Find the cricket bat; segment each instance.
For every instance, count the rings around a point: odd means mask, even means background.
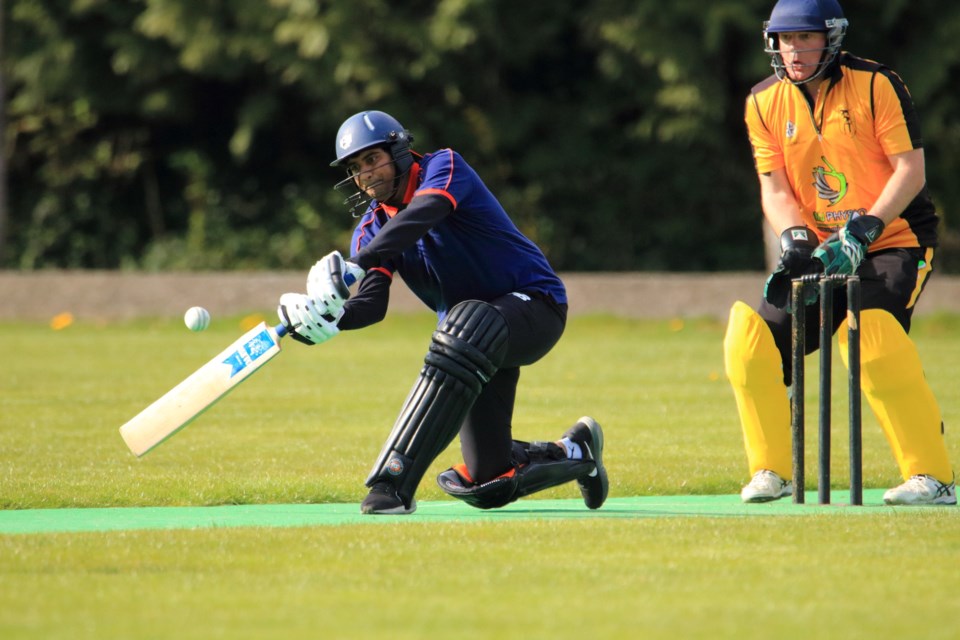
[[[261,322],[208,362],[121,427],[120,434],[131,451],[139,458],[175,434],[278,354],[281,350],[280,340],[288,332],[282,324],[273,327]]]

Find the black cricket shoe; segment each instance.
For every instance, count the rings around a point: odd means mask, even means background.
[[[590,509],[598,509],[606,500],[608,493],[608,478],[606,470],[602,462],[603,440],[603,433],[599,424],[592,417],[584,416],[579,419],[577,423],[562,436],[568,438],[580,445],[585,460],[594,460],[595,466],[590,473],[577,479],[585,505]]]
[[[361,514],[392,514],[401,515],[412,514],[416,509],[416,501],[412,499],[409,508],[398,494],[394,486],[388,482],[382,481],[374,484],[361,504]]]

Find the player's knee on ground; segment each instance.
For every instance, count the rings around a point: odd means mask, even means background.
[[[592,472],[595,466],[592,460],[568,459],[565,449],[552,442],[529,442],[514,441],[512,457],[515,465],[509,471],[487,482],[477,484],[473,482],[465,465],[460,464],[438,475],[437,480],[439,487],[450,495],[478,508],[485,509],[499,508],[524,496],[577,479]]]

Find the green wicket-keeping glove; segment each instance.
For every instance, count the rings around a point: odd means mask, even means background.
[[[860,215],[850,219],[843,229],[827,238],[813,253],[813,257],[823,263],[825,274],[830,275],[836,274],[851,275],[855,273],[866,255],[868,246],[883,234],[885,223],[877,216]]]
[[[797,226],[786,229],[780,236],[781,254],[780,260],[776,268],[766,281],[764,289],[764,298],[771,304],[780,309],[790,310],[792,279],[801,276],[822,271],[820,262],[813,260],[812,255],[817,246],[815,241],[816,237],[812,230],[804,226]],[[811,304],[816,301],[815,293],[813,299],[805,300],[806,304]]]

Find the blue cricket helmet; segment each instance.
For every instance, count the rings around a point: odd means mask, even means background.
[[[842,9],[836,0],[779,0],[771,12],[770,19],[764,23],[764,30],[768,33],[807,31],[829,31],[828,21],[845,18]]]
[[[409,159],[412,136],[393,116],[381,111],[364,111],[347,118],[339,128],[336,138],[336,158],[330,166],[340,166],[347,158],[365,150],[376,147],[385,147],[396,163],[402,164],[405,159]]]
[[[825,33],[827,38],[826,47],[822,49],[822,55],[817,72],[808,79],[793,84],[802,84],[818,77],[833,63],[839,53],[848,25],[839,2],[835,0],[779,0],[774,7],[769,18],[763,25],[763,36],[766,47],[764,51],[772,56],[772,64],[778,77],[782,79],[788,78],[780,52],[777,34],[787,32],[815,31]]]
[[[347,159],[361,152],[375,148],[384,148],[390,156],[395,166],[394,189],[398,189],[406,178],[415,161],[410,146],[414,138],[395,118],[384,112],[371,110],[355,114],[343,122],[338,131],[336,139],[336,158],[330,166],[343,166]],[[352,216],[359,216],[370,201],[364,190],[359,189],[354,176],[348,171],[348,177],[335,185],[335,189],[345,195],[344,204],[348,206]]]

